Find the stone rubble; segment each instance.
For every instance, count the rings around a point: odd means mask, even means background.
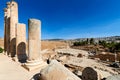
[[[66,68],[60,63],[55,60],[52,60],[48,66],[42,70],[40,72],[40,80],[82,80],[79,78],[69,70]]]

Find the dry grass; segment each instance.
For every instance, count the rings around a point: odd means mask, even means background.
[[[100,60],[107,61],[107,59],[112,62],[116,61],[115,60],[115,54],[111,54],[113,53],[109,54],[108,53],[106,54],[99,54],[94,56],[94,58],[99,58]],[[120,54],[119,52],[116,56],[117,61],[120,61]]]
[[[0,47],[4,47],[4,39],[0,38]]]
[[[66,47],[67,45],[65,42],[61,41],[42,41],[42,50],[45,49],[51,49],[49,50],[56,48]]]
[[[67,45],[65,42],[61,41],[42,41],[42,45],[41,46],[42,50],[45,49],[50,49],[51,50],[55,48],[66,47]],[[0,39],[0,47],[4,47],[4,39]]]

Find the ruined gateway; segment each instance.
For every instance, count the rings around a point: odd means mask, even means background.
[[[56,54],[52,56],[50,55],[49,54],[50,51],[47,51],[47,50],[42,53],[41,48],[41,21],[37,19],[34,19],[32,18],[28,20],[28,41],[27,43],[26,36],[26,25],[22,23],[19,23],[18,18],[18,6],[17,2],[13,1],[7,2],[7,8],[4,8],[4,52],[7,56],[11,57],[14,61],[17,61],[21,63],[22,67],[23,67],[29,71],[34,70],[38,68],[40,68],[40,72],[38,78],[38,80],[101,80],[110,76],[118,74],[118,73],[114,71],[110,68],[99,63],[94,60],[88,59],[88,53],[87,51],[72,49],[67,47],[67,50],[66,48],[62,49],[57,49],[51,51]],[[48,53],[49,56],[47,56],[46,58],[42,58],[44,57],[43,55]],[[27,48],[26,44],[28,44],[28,50],[27,50],[26,46]],[[82,56],[77,56],[80,55]],[[107,80],[109,80],[108,78]]]

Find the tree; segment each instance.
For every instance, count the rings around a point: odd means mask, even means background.
[[[94,44],[94,39],[92,37],[90,40],[90,44]]]
[[[83,46],[89,43],[86,42],[88,41],[81,41],[77,42],[75,42],[74,41],[73,46]]]
[[[120,51],[120,43],[116,43],[114,49],[115,47],[115,51]]]
[[[89,39],[87,37],[86,43],[89,44]]]
[[[108,47],[110,52],[115,52],[115,49],[116,43],[112,42],[110,43],[108,43],[107,46]]]
[[[106,47],[108,47],[108,43],[107,42],[103,40],[104,41],[99,41],[99,45],[101,45],[105,48]]]

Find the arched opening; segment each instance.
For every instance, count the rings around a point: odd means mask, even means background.
[[[22,42],[18,44],[17,47],[17,55],[19,62],[24,63],[25,63],[27,59],[26,50],[26,46],[25,42]]]

